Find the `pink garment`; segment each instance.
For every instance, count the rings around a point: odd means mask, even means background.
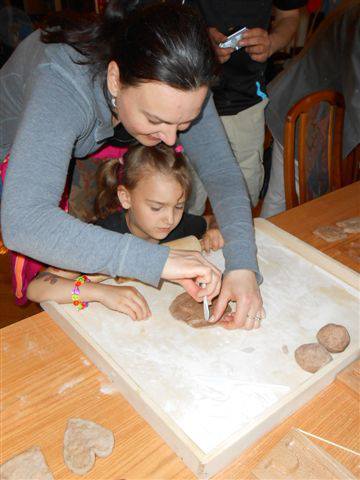
[[[101,148],[94,154],[89,155],[93,158],[109,159],[112,158],[121,158],[128,151],[127,147],[106,146]]]

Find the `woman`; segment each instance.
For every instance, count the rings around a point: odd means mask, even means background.
[[[181,142],[205,185],[225,241],[226,272],[214,316],[219,320],[229,300],[237,301],[237,309],[233,319],[234,327],[252,328],[258,325],[263,314],[261,298],[256,280],[261,278],[258,270],[249,203],[242,176],[234,160],[208,91],[214,72],[213,54],[202,22],[188,8],[163,4],[131,10],[125,17],[119,1],[111,1],[102,20],[71,27],[33,34],[20,45],[1,71],[0,115],[2,120],[1,159],[12,151],[2,198],[2,234],[6,245],[11,249],[58,267],[90,273],[100,272],[114,276],[133,277],[154,285],[162,278],[180,283],[197,301],[207,294],[211,299],[219,292],[221,279],[219,271],[196,253],[172,251],[163,246],[150,244],[133,236],[116,234],[73,218],[58,208],[71,156],[83,157],[96,150],[114,135],[114,126],[120,131],[118,136],[126,142],[132,139],[149,146],[162,142],[173,146],[178,131],[183,132]],[[203,290],[198,287],[199,281],[208,285]]]

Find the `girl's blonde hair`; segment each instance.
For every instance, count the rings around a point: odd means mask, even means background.
[[[183,154],[175,151],[172,147],[162,144],[152,147],[140,145],[130,148],[123,157],[124,165],[121,164],[118,159],[112,159],[100,165],[97,174],[97,178],[98,192],[95,201],[94,212],[95,210],[95,219],[105,218],[119,209],[120,205],[117,194],[117,189],[120,184],[124,186],[129,190],[133,190],[141,179],[152,173],[158,173],[171,176],[180,184],[183,189],[185,194],[185,198],[188,198],[191,190],[191,177],[189,169]]]

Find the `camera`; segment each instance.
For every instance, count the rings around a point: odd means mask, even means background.
[[[243,34],[247,29],[248,28],[244,27],[227,37],[227,39],[223,42],[219,43],[219,47],[222,48],[233,48],[237,50],[241,48],[238,44],[238,43],[241,39],[243,35]]]

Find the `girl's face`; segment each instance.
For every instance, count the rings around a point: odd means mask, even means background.
[[[108,87],[111,94],[115,99],[118,119],[124,126],[126,130],[142,144],[148,146],[153,146],[163,142],[167,145],[171,146],[175,144],[178,131],[186,130],[199,115],[208,90],[205,85],[195,90],[183,91],[162,83],[155,81],[144,82],[135,87],[122,85],[119,74],[119,70],[115,62],[110,62],[108,69]]]
[[[169,175],[165,175],[155,172],[144,176],[137,184],[133,190],[128,190],[123,186],[118,186],[118,196],[123,208],[127,209],[126,217],[129,229],[135,235],[146,240],[157,242],[167,237],[172,230],[178,225],[182,217],[186,200],[184,190],[176,179]]]

